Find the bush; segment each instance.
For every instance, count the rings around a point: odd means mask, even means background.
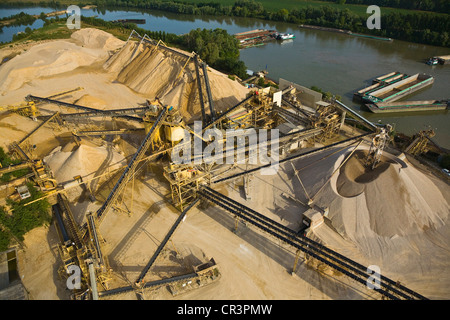
[[[181,38],[181,45],[190,51],[194,51],[198,53],[201,59],[205,61],[214,68],[237,75],[240,78],[245,78],[247,69],[244,63],[240,60],[239,43],[237,39],[232,35],[228,34],[226,30],[220,29],[211,30],[203,29],[204,30],[199,29],[192,30]]]
[[[12,208],[12,215],[7,214],[4,208],[0,208],[0,224],[12,233],[15,237],[21,241],[23,241],[26,233],[37,227],[51,223],[51,216],[48,211],[49,211],[50,205],[47,199],[43,199],[26,206],[24,205],[29,202],[37,199],[43,196],[43,193],[34,187],[32,183],[28,183],[27,186],[30,192],[31,197],[16,202],[10,199],[7,199],[7,204]],[[9,245],[10,237],[5,231],[0,231],[0,246],[4,247]]]

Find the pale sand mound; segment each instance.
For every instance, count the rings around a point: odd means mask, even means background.
[[[431,228],[436,229],[444,224],[443,220],[447,217],[449,208],[447,202],[438,188],[434,185],[432,181],[413,168],[409,167],[401,169],[401,165],[390,162],[383,162],[373,171],[363,167],[361,161],[354,156],[342,168],[336,184],[338,192],[343,196],[352,197],[360,195],[365,198],[371,230],[381,236],[391,237],[395,235],[403,235],[420,232]]]
[[[62,149],[61,147],[56,148],[50,155],[44,158],[45,163],[49,165],[57,181],[60,183],[68,182],[73,180],[74,176],[80,175],[85,181],[101,174],[106,173],[106,169],[113,170],[127,163],[122,155],[110,148],[104,147],[97,147],[83,144],[73,150],[72,145]],[[94,185],[99,185],[101,181],[99,181]]]
[[[110,73],[115,73],[117,78],[117,75],[128,63],[132,61],[133,54],[137,55],[138,54],[143,51],[143,46],[140,46],[137,50],[136,49],[138,43],[132,41],[128,41],[120,50],[119,52],[111,56],[105,63],[103,67]]]
[[[300,172],[300,176],[309,194],[313,195],[327,183],[315,199],[315,204],[322,208],[330,208],[324,224],[311,232],[309,236],[320,241],[329,247],[366,266],[375,265],[380,266],[382,274],[400,281],[408,287],[432,299],[449,298],[450,278],[447,271],[450,266],[450,257],[448,249],[450,238],[449,218],[450,208],[450,189],[446,183],[425,172],[421,171],[405,160],[400,160],[385,152],[382,155],[394,161],[383,164],[372,173],[366,172],[352,162],[348,163],[349,167],[345,166],[327,182],[329,178],[342,162],[352,149],[348,148],[345,152],[338,153],[325,158],[332,150],[293,162],[294,166],[298,169],[309,166]],[[286,165],[286,175],[292,179],[291,189],[299,200],[307,202],[304,190],[294,176],[292,168]],[[340,179],[349,184],[344,191],[356,191],[356,196],[350,193],[349,197],[345,197],[340,194],[345,186],[337,184]],[[276,178],[272,184],[289,192],[285,181]],[[347,172],[346,180],[340,176]],[[298,206],[298,211],[305,210],[302,206]],[[352,165],[355,171],[349,170]]]
[[[109,57],[108,51],[120,48],[124,42],[116,38],[110,34],[100,30],[90,28],[86,28],[72,33],[72,40],[59,40],[38,44],[32,47],[27,51],[15,57],[0,67],[0,94],[4,95],[8,92],[20,88],[26,83],[38,78],[48,77],[57,75],[77,69],[79,67],[91,65],[96,62],[104,60]]]
[[[95,49],[112,50],[116,50],[124,45],[124,41],[121,40],[108,33],[98,29],[90,28],[83,28],[78,31],[74,32],[71,36],[71,38],[79,42],[81,46],[88,48]]]
[[[26,52],[14,58],[10,61],[0,67],[0,94],[4,95],[9,91],[18,89],[28,82],[37,78],[47,77],[56,75],[75,70],[78,67],[90,65],[99,60],[106,58],[107,56],[103,50],[92,49],[79,47],[75,44],[62,40],[42,44],[32,47]]]
[[[194,66],[190,62],[183,70],[186,60],[174,54],[161,50],[156,50],[152,47],[139,47],[136,51],[137,43],[129,41],[120,51],[114,55],[103,65],[107,71],[117,73],[117,80],[138,92],[147,95],[150,100],[157,97],[165,104],[178,107],[183,117],[188,121],[194,118],[198,118],[201,112]],[[232,81],[228,76],[208,67],[208,74],[216,111],[223,111],[234,105],[245,98],[248,90],[236,81]],[[206,92],[204,92],[206,102],[207,101]]]

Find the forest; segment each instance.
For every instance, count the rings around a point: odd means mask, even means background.
[[[417,10],[446,13],[450,13],[450,1],[446,0],[336,0],[336,2],[350,4],[377,5],[381,7],[388,7]],[[322,1],[330,1],[328,0],[319,0]]]
[[[325,2],[319,6],[303,6],[289,10],[287,9],[269,10],[260,2],[253,0],[236,0],[233,5],[223,5],[217,1],[207,0],[203,1],[175,0],[92,0],[97,6],[99,11],[114,8],[147,9],[200,16],[205,15],[212,15],[246,17],[257,18],[266,20],[287,22],[297,24],[305,24],[349,30],[353,32],[397,39],[412,42],[446,47],[450,47],[450,21],[448,13],[450,12],[450,1],[446,0],[335,0],[336,3],[345,4],[376,5],[411,10],[409,11],[391,11],[381,14],[381,29],[368,29],[366,23],[369,16],[359,15],[344,6],[332,7]],[[33,5],[61,7],[61,3],[57,1],[41,1]],[[27,3],[20,1],[21,6]],[[18,4],[13,1],[8,4]]]
[[[273,12],[268,10],[259,2],[252,0],[236,0],[233,6],[225,6],[215,2],[207,2],[195,3],[172,1],[148,0],[97,0],[97,6],[141,8],[159,10],[177,13],[197,15],[217,15],[258,18],[266,20],[288,22],[298,24],[305,24],[350,30],[351,31],[419,43],[446,47],[450,47],[450,20],[448,14],[437,14],[432,12],[412,11],[408,14],[393,12],[381,15],[381,30],[374,29],[369,30],[366,25],[367,18],[356,14],[347,9],[339,9],[325,5],[318,7],[309,6],[305,8],[294,9],[290,10],[282,9]],[[448,1],[408,1],[408,6],[417,3],[434,3],[433,7],[441,10],[448,9]],[[371,4],[380,3],[388,3],[402,8],[406,7],[405,1],[397,0],[370,0]],[[422,8],[424,4],[418,5],[415,6]],[[367,1],[363,0],[353,0],[357,1]]]

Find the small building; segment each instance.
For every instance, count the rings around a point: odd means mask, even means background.
[[[25,185],[23,185],[16,188],[16,189],[19,195],[22,200],[31,197],[31,195],[27,186]]]

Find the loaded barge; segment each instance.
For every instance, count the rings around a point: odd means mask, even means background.
[[[240,48],[246,48],[263,45],[267,42],[275,39],[279,33],[275,30],[256,29],[254,30],[248,31],[240,33],[234,34],[234,36],[240,43]]]
[[[407,101],[386,103],[382,103],[366,104],[367,108],[374,113],[387,113],[398,112],[421,111],[440,111],[448,109],[450,105],[450,100],[430,100],[426,101]]]
[[[434,83],[434,79],[432,76],[424,74],[417,74],[410,76],[396,72],[377,78],[373,80],[374,84],[355,93],[354,96],[354,100],[361,102],[372,104],[375,103],[380,103],[393,102],[413,93]]]
[[[129,23],[140,24],[144,24],[146,23],[146,19],[117,19],[119,20],[114,20],[111,22],[116,23],[120,23],[124,24]]]

